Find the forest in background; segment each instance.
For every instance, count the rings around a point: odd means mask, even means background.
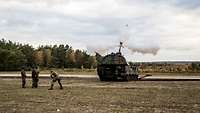
[[[37,66],[41,69],[45,69],[54,68],[74,70],[75,69],[80,69],[83,71],[82,69],[93,69],[89,71],[95,71],[97,64],[96,57],[91,55],[87,54],[87,52],[82,50],[76,49],[76,50],[71,47],[72,46],[66,45],[42,45],[37,48],[32,48],[34,47],[28,44],[24,44],[13,42],[9,40],[1,39],[0,42],[0,71],[16,71],[21,70],[22,66],[23,67],[27,70],[32,70],[30,69]],[[181,62],[130,62],[128,63],[132,66],[136,65],[141,73],[147,73],[151,72],[155,73],[159,72],[163,73],[184,72],[200,72],[200,62],[198,61],[194,62],[185,61]]]
[[[84,68],[91,69],[96,68],[97,65],[95,56],[92,56],[88,54],[84,51],[78,49],[74,50],[71,46],[67,45],[42,45],[37,48],[32,48],[34,47],[28,44],[24,44],[13,42],[9,40],[1,39],[0,42],[0,71],[14,71],[19,70],[23,67],[27,69],[30,69],[34,67],[38,66],[42,68]]]
[[[162,61],[158,62],[129,62],[129,65],[133,66],[137,66],[139,70],[139,72],[144,73],[200,73],[200,61]]]

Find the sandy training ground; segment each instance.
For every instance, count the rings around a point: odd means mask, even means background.
[[[9,78],[4,77],[0,78],[0,112],[3,113],[136,113],[191,113],[198,113],[200,110],[200,81],[196,80],[196,81],[145,81],[118,82],[103,82],[99,81],[98,77],[92,76],[76,77],[73,74],[73,77],[64,77],[62,81],[61,81],[65,89],[60,90],[57,83],[55,85],[54,90],[49,91],[48,89],[50,85],[48,77],[44,77],[40,79],[39,84],[39,88],[35,89],[31,89],[31,80],[29,77],[27,80],[27,88],[23,89],[21,87],[21,80],[19,77]],[[197,76],[192,76],[195,78],[200,78]],[[185,78],[180,76],[176,76],[178,77]],[[161,77],[167,77],[166,75]]]

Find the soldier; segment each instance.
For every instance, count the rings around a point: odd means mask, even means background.
[[[39,71],[38,67],[36,67],[36,71],[35,82],[35,88],[39,87],[38,86],[39,78]]]
[[[37,71],[34,67],[32,70],[32,88],[37,88],[38,80],[38,76]]]
[[[63,89],[61,82],[61,79],[57,73],[53,71],[51,71],[51,75],[50,76],[52,80],[51,83],[51,87],[47,90],[53,90],[53,89],[54,84],[57,80],[59,85],[60,85],[60,89]]]
[[[22,88],[27,88],[25,87],[26,81],[26,73],[23,67],[21,71],[22,84]]]

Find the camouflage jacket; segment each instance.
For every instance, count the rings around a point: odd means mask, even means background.
[[[26,78],[26,73],[23,69],[21,72],[21,76],[23,80],[24,79]]]
[[[60,79],[59,75],[55,72],[52,72],[50,76],[53,80],[55,80]]]
[[[37,72],[34,68],[32,71],[32,77],[33,79],[37,78]]]

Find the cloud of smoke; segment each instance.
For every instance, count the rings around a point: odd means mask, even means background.
[[[124,47],[129,48],[127,49],[131,50],[132,53],[138,53],[147,54],[151,54],[156,55],[160,48],[156,43],[150,43],[152,44],[148,44],[153,41],[151,39],[148,41],[139,41],[138,43],[137,39],[136,39],[133,37],[132,37],[128,23],[122,31],[120,38],[120,42],[123,42],[124,43]],[[130,39],[132,38],[133,40]]]
[[[134,53],[138,53],[147,54],[153,54],[155,56],[159,50],[161,48],[157,46],[158,47],[154,46],[153,48],[153,46],[149,47],[151,46],[144,47],[140,46],[136,47],[137,46],[130,46],[130,45],[126,47]]]
[[[100,43],[96,44],[97,43],[93,44],[87,45],[87,49],[89,53],[92,53],[97,52],[101,54],[104,54],[110,50],[112,50],[118,47],[119,47],[119,43],[122,42],[124,48],[128,48],[132,53],[151,54],[155,56],[158,52],[160,48],[158,45],[159,44],[154,43],[154,41],[150,39],[143,40],[141,41],[142,38],[138,39],[132,37],[130,30],[129,25],[125,25],[121,30],[120,35],[118,39],[114,41],[115,40],[110,41],[109,39],[105,41],[109,42],[111,43],[107,43],[105,42],[101,44]]]
[[[149,54],[151,54],[155,56],[158,52],[160,48],[158,45],[151,43],[151,45],[149,44],[142,43],[144,44],[133,43],[129,41],[129,43],[125,43],[123,46],[125,47],[123,48],[127,48],[133,53]],[[109,46],[106,42],[105,44],[87,45],[87,49],[89,53],[92,53],[97,52],[101,54],[104,54],[110,50],[112,50],[120,46],[118,45],[120,44],[109,44]]]

